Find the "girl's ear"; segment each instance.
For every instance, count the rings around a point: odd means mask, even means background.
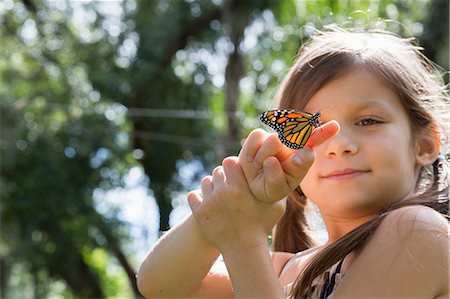
[[[416,162],[418,166],[425,166],[430,165],[435,162],[439,154],[440,148],[440,135],[438,127],[434,123],[420,133],[419,132],[416,142]]]

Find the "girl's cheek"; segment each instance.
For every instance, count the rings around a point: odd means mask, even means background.
[[[310,169],[303,179],[300,184],[300,187],[303,192],[307,198],[310,198],[312,194],[311,194],[310,190],[313,189],[313,183],[311,180],[311,167]]]

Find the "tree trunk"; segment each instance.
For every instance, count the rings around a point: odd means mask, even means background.
[[[244,31],[248,24],[249,18],[249,12],[245,4],[241,5],[239,1],[226,1],[224,8],[224,22],[228,28],[229,32],[228,34],[235,50],[230,54],[225,72],[225,107],[228,124],[228,129],[225,135],[225,144],[223,144],[222,148],[223,153],[219,155],[228,156],[237,154],[227,147],[226,144],[231,144],[237,140],[239,136],[239,123],[236,117],[236,112],[239,101],[240,93],[239,83],[245,71],[242,55],[239,50],[239,45],[244,35]]]
[[[170,214],[172,210],[171,199],[167,197],[165,190],[165,186],[161,184],[154,184],[156,185],[152,185],[152,187],[159,210],[160,217],[159,222],[159,230],[161,233],[169,229],[170,227],[169,221],[170,219]]]
[[[98,277],[93,273],[89,267],[84,261],[81,254],[74,255],[70,255],[72,259],[76,258],[75,266],[71,270],[58,273],[66,282],[70,287],[77,298],[105,298],[105,295],[102,291]],[[65,261],[61,261],[62,263]]]
[[[449,34],[449,6],[450,4],[448,0],[439,0],[437,1],[431,1],[428,5],[428,14],[423,22],[424,28],[423,33],[420,39],[421,43],[424,48],[424,52],[427,57],[435,62],[436,60],[439,49],[442,49],[445,42],[448,42]]]
[[[239,123],[236,117],[236,113],[237,107],[239,100],[239,95],[240,91],[239,86],[239,82],[242,76],[243,72],[243,66],[241,54],[236,49],[229,57],[227,66],[225,74],[226,81],[225,92],[225,101],[226,99],[225,107],[228,123],[228,128],[225,139],[224,138],[225,144],[223,144],[224,151],[223,156],[237,155],[226,145],[231,144],[236,141],[239,135],[239,129],[238,127]]]
[[[7,290],[8,280],[10,269],[10,265],[5,262],[5,257],[2,257],[0,260],[0,298],[6,298],[7,294]]]
[[[128,280],[135,296],[137,298],[141,296],[137,288],[136,276],[136,272],[133,268],[129,263],[118,242],[113,238],[110,240],[108,237],[109,248],[111,251],[116,257],[119,263],[125,271],[128,277]]]

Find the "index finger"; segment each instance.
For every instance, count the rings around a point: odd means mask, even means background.
[[[299,173],[299,169],[305,170],[307,171],[311,165],[313,160],[312,149],[317,146],[318,146],[331,137],[338,133],[340,129],[339,122],[333,120],[326,123],[315,130],[313,134],[309,139],[304,148],[296,152],[288,159],[282,162],[282,166],[289,178],[290,181],[293,177],[294,182],[301,173]],[[296,162],[294,157],[298,157],[299,158]]]
[[[305,146],[311,148],[318,146],[326,140],[331,137],[335,135],[339,132],[340,128],[339,124],[336,120],[332,120],[317,128],[311,136],[307,142]]]

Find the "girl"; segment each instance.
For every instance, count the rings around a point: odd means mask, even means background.
[[[448,215],[448,183],[445,160],[439,156],[440,132],[436,119],[432,117],[431,111],[439,111],[439,103],[449,104],[445,87],[430,63],[407,41],[386,33],[376,32],[361,33],[335,30],[314,35],[301,49],[293,67],[282,84],[278,96],[278,108],[291,108],[315,113],[321,110],[324,125],[317,129],[303,150],[295,151],[284,146],[275,135],[257,129],[250,133],[238,157],[229,157],[201,182],[201,190],[189,193],[188,198],[193,214],[161,238],[143,262],[138,274],[138,286],[144,297],[171,298],[347,298],[449,298],[449,252],[448,222],[441,214]],[[307,198],[317,206],[323,218],[328,235],[327,244],[314,247],[308,234],[303,210]],[[267,246],[267,233],[277,224],[274,245],[276,252],[270,253]],[[223,257],[227,271],[213,265],[220,253]]]

